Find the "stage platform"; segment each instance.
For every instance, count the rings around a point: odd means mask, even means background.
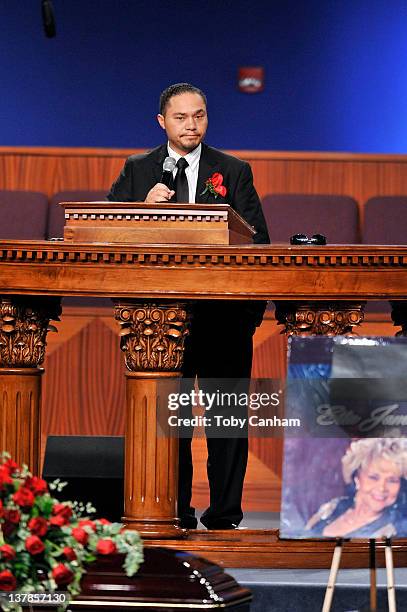
[[[329,569],[294,569],[230,567],[225,563],[225,571],[243,586],[249,588],[253,594],[250,612],[316,612],[321,610],[329,573]],[[331,612],[353,612],[357,610],[367,609],[369,598],[369,583],[368,556],[366,555],[364,569],[340,569]],[[257,529],[261,534],[279,527],[279,512],[250,512],[245,515],[238,532],[249,533]],[[404,567],[395,567],[395,579],[398,610],[407,610],[407,568],[402,558]],[[378,568],[377,573],[378,598],[379,610],[387,610],[386,574],[384,569]],[[289,545],[296,545],[292,540]],[[360,552],[356,557],[360,559]]]
[[[328,570],[288,570],[228,568],[224,570],[243,586],[249,588],[253,594],[250,612],[317,612],[321,610],[328,578]],[[369,570],[339,570],[337,583],[331,612],[353,612],[367,607],[369,600]],[[407,568],[396,568],[395,575],[397,610],[407,610]],[[387,599],[385,570],[379,569],[377,573],[378,597],[379,610],[387,610]]]
[[[185,533],[185,538],[174,540],[145,540],[145,546],[174,548],[201,556],[225,568],[230,567],[258,569],[326,569],[330,567],[335,544],[335,539],[284,540],[279,538],[278,527],[278,513],[246,513],[240,528],[235,530],[211,531],[201,528],[200,523],[197,529]],[[354,569],[369,567],[369,540],[353,540],[344,544],[341,562],[341,568]],[[397,539],[393,543],[394,567],[407,567],[407,539]],[[378,567],[384,567],[384,541],[378,541],[376,546]]]

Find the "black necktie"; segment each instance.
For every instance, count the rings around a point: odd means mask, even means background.
[[[190,164],[182,156],[177,163],[177,167],[178,169],[176,174],[174,188],[175,186],[175,198],[176,202],[182,202],[189,203],[189,189],[187,177],[185,171],[186,167]]]

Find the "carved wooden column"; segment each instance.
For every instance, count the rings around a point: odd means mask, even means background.
[[[144,538],[180,538],[185,532],[180,528],[176,510],[178,487],[178,438],[170,433],[167,418],[158,418],[168,414],[168,393],[177,392],[183,360],[184,340],[188,330],[188,317],[185,304],[162,304],[125,302],[121,301],[115,305],[115,316],[121,326],[121,347],[125,354],[125,362],[128,369],[126,376],[126,411],[125,466],[125,493],[123,521],[128,528],[138,530]]]
[[[278,324],[286,326],[284,332],[288,335],[341,335],[353,333],[353,328],[360,325],[363,321],[364,317],[364,310],[365,302],[352,303],[348,302],[299,302],[275,301],[276,310],[275,314]]]
[[[51,319],[58,320],[61,311],[59,298],[46,298],[3,296],[0,303],[0,450],[9,452],[17,463],[26,463],[34,474],[39,474],[40,444],[41,376],[44,370],[38,366],[44,362],[47,330],[56,328],[48,324]]]

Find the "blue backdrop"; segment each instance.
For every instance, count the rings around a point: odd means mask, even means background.
[[[155,124],[159,92],[170,82],[191,81],[208,93],[210,124],[207,141],[220,148],[380,152],[407,152],[406,94],[407,90],[407,3],[403,0],[281,0],[277,1],[221,0],[186,0],[176,3],[160,0],[53,0],[57,24],[57,37],[49,40],[43,35],[39,0],[22,0],[18,2],[3,2],[0,11],[0,145],[33,145],[125,147],[150,147],[162,142],[162,132]],[[254,95],[239,93],[236,83],[238,66],[264,65],[266,74],[265,92]]]

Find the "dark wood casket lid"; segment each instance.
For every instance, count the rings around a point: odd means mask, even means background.
[[[92,564],[82,580],[82,593],[69,604],[69,610],[128,610],[132,609],[143,610],[174,610],[191,609],[200,611],[221,609],[245,611],[250,609],[251,592],[241,586],[219,566],[193,554],[172,549],[156,547],[144,549],[144,561],[136,575],[128,579],[122,568],[123,555],[116,555],[103,558],[99,556],[97,561]]]

